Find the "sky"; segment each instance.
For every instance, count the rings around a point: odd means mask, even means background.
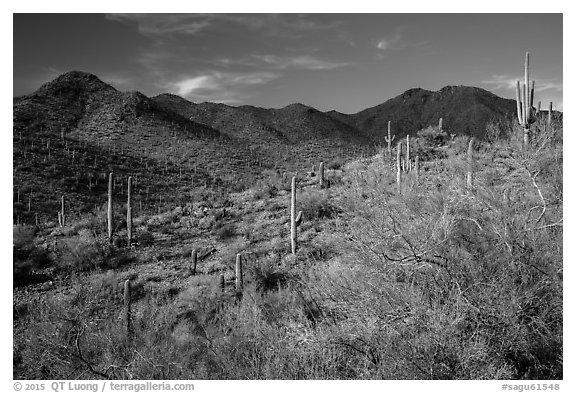
[[[13,14],[14,96],[31,93],[44,83],[67,71],[76,70],[90,72],[122,91],[139,91],[149,96],[171,92],[194,102],[220,102],[232,105],[251,105],[277,108],[298,102],[321,109],[352,113],[377,105],[411,88],[418,87],[434,91],[450,84],[482,87],[506,98],[515,98],[515,80],[523,78],[525,51],[531,52],[531,74],[536,81],[535,102],[542,101],[545,108],[551,100],[556,108],[562,110],[562,68],[563,14],[220,14]]]

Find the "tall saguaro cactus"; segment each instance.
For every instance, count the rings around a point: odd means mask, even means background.
[[[474,138],[472,137],[469,142],[467,156],[467,187],[470,192],[473,188],[473,177],[474,157],[473,153],[474,147]]]
[[[194,275],[196,274],[197,266],[197,249],[194,249],[192,252],[192,275]]]
[[[242,292],[243,286],[243,278],[242,259],[241,254],[237,254],[236,257],[235,273],[236,275],[235,280],[236,278],[236,291],[238,294]]]
[[[405,159],[406,161],[405,168],[406,172],[410,172],[411,170],[410,150],[410,137],[409,133],[406,137],[406,147],[407,147],[406,151],[406,155]]]
[[[320,162],[319,167],[319,187],[321,188],[325,188],[326,184],[325,183],[324,162]]]
[[[132,186],[132,178],[133,177],[129,176],[127,182],[127,237],[128,245],[129,247],[132,241],[132,206],[131,202],[132,196],[131,197]]]
[[[402,143],[399,142],[397,145],[396,168],[397,170],[396,176],[397,175],[396,179],[398,191],[399,193],[401,189],[402,174],[401,161],[401,157]]]
[[[420,168],[419,159],[419,155],[416,155],[415,158],[415,178],[417,183],[419,182]]]
[[[300,223],[302,219],[302,210],[296,216],[296,177],[294,176],[291,183],[291,206],[290,210],[291,216],[291,236],[290,234],[291,242],[291,250],[293,255],[296,255],[297,243],[297,227]]]
[[[442,131],[443,122],[443,118],[441,117],[440,116],[438,127],[440,132],[441,131]]]
[[[387,137],[385,137],[385,141],[387,142],[388,152],[389,157],[392,157],[392,141],[395,139],[396,135],[391,136],[391,121],[388,121],[388,128]]]
[[[524,144],[530,144],[530,126],[535,120],[532,111],[534,95],[534,82],[533,80],[530,87],[529,72],[529,52],[526,52],[525,61],[525,68],[524,83],[521,89],[520,81],[517,81],[516,90],[517,114],[519,123],[524,129]]]
[[[113,172],[109,172],[108,193],[108,228],[108,238],[110,242],[112,241],[113,229]]]
[[[127,279],[124,284],[124,309],[125,319],[126,331],[127,341],[130,343],[132,339],[133,332],[132,325],[131,292],[131,283],[130,279]]]

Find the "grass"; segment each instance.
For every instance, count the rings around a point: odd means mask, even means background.
[[[423,159],[420,178],[405,173],[403,187],[396,188],[396,173],[388,159],[378,154],[327,170],[327,177],[334,180],[330,188],[320,190],[314,181],[300,176],[297,210],[303,211],[297,256],[289,255],[289,193],[281,187],[281,176],[274,172],[251,190],[224,196],[207,191],[202,198],[165,211],[137,217],[136,245],[129,250],[101,243],[102,223],[97,213],[87,212],[66,230],[16,226],[14,232],[15,261],[26,273],[17,280],[28,292],[15,289],[14,349],[14,379],[540,379],[563,379],[562,143],[560,123],[548,130],[536,123],[533,146],[525,149],[516,136],[521,132],[509,124],[499,124],[502,139],[480,142],[475,152],[474,189],[466,188],[466,141],[437,139],[432,129],[412,139],[415,144],[431,154]],[[133,313],[134,337],[128,341],[123,320],[122,284],[129,277],[134,284]],[[244,255],[244,290],[241,299],[235,294],[235,254]],[[49,291],[28,277],[43,273],[56,283]],[[190,250],[199,249],[197,275],[190,273]],[[46,245],[56,239],[59,245],[54,256]],[[67,276],[61,273],[57,266],[67,266]],[[220,287],[220,275],[225,277],[224,292]],[[121,224],[117,236],[124,236]]]

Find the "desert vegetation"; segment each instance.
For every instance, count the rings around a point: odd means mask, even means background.
[[[457,135],[442,119],[407,136],[395,135],[393,121],[380,145],[344,162],[332,153],[288,167],[266,168],[238,189],[207,171],[180,170],[161,161],[149,160],[148,173],[135,155],[127,155],[124,162],[106,162],[117,176],[92,169],[94,147],[66,149],[66,138],[15,135],[15,155],[31,154],[24,148],[34,141],[39,158],[46,156],[46,174],[52,173],[47,147],[64,152],[71,161],[67,178],[45,202],[26,201],[42,187],[32,172],[16,180],[14,238],[14,379],[563,379],[563,242],[563,128],[561,118],[534,113],[529,102],[529,115],[489,122],[483,139]],[[179,177],[186,176],[186,198],[172,191]],[[64,188],[65,199],[55,197]],[[151,204],[152,197],[165,203]]]

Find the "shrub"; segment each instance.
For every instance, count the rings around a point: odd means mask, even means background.
[[[46,266],[51,262],[51,259],[48,250],[37,245],[35,237],[36,228],[32,226],[22,226],[18,225],[13,227],[13,263],[14,271],[13,273],[14,285],[19,286],[34,282],[42,277],[35,275],[36,270]]]
[[[309,220],[315,220],[328,219],[336,217],[340,210],[330,202],[330,194],[325,191],[317,190],[306,190],[298,196],[297,209],[302,210],[304,219]]]
[[[216,235],[217,238],[222,241],[226,241],[231,239],[237,235],[235,225],[231,224],[226,224],[217,230]]]

